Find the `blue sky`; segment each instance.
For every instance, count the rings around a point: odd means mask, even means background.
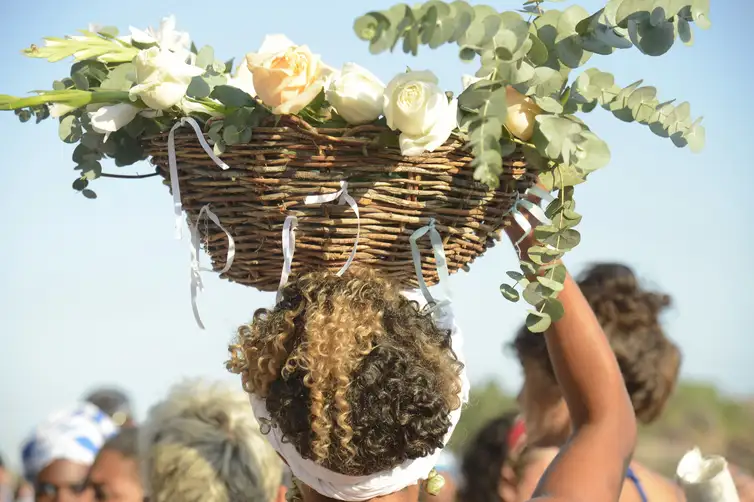
[[[67,405],[97,383],[118,383],[133,393],[140,415],[178,379],[190,376],[235,379],[224,370],[227,344],[237,326],[274,297],[206,275],[200,306],[207,329],[204,333],[195,326],[189,305],[189,243],[174,241],[170,192],[155,178],[137,181],[101,180],[94,184],[100,198],[90,202],[72,191],[71,146],[59,142],[55,122],[20,124],[10,112],[0,114],[0,210],[1,214],[0,277],[0,450],[15,455],[20,441],[34,423],[56,408]],[[613,162],[577,189],[583,240],[567,260],[574,272],[598,260],[620,260],[632,265],[648,283],[673,295],[675,306],[665,319],[668,333],[683,347],[683,377],[711,380],[733,394],[754,394],[751,327],[754,229],[750,216],[754,209],[749,193],[754,177],[748,119],[754,115],[754,105],[747,91],[753,76],[745,39],[754,4],[744,0],[713,0],[711,31],[697,31],[695,47],[678,46],[662,58],[649,58],[632,49],[608,58],[592,58],[590,65],[613,73],[624,86],[640,78],[660,89],[660,99],[690,100],[693,114],[706,116],[707,148],[699,156],[677,148],[640,125],[621,123],[600,109],[587,116],[588,123],[611,146]],[[67,74],[69,64],[26,59],[19,50],[46,37],[70,34],[91,22],[121,27],[158,25],[161,16],[176,14],[179,28],[190,32],[197,45],[212,44],[218,57],[239,57],[258,48],[265,33],[282,33],[311,48],[334,67],[351,60],[369,68],[385,81],[406,68],[433,70],[447,89],[459,92],[461,74],[475,71],[457,60],[455,48],[422,52],[416,59],[399,53],[372,56],[352,32],[353,19],[370,9],[389,7],[393,1],[255,2],[233,0],[211,3],[188,0],[75,1],[38,0],[31,10],[25,2],[4,2],[0,8],[0,93],[17,95],[50,86],[53,80]],[[515,253],[502,244],[473,265],[471,273],[452,277],[458,315],[466,334],[471,378],[495,377],[512,390],[521,382],[518,365],[501,348],[524,318],[525,306],[508,304],[497,291],[505,271],[515,267]],[[499,10],[519,7],[520,1],[492,1]],[[579,2],[591,12],[602,6],[599,0]],[[151,168],[143,163],[123,172],[149,172]]]

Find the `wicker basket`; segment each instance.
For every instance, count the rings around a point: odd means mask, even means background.
[[[347,180],[349,192],[359,205],[361,229],[355,263],[376,267],[406,287],[417,287],[409,238],[413,232],[435,218],[437,229],[443,238],[450,273],[464,269],[490,246],[504,224],[505,216],[518,194],[531,186],[535,178],[519,151],[505,159],[500,189],[491,190],[473,179],[472,157],[462,149],[462,143],[451,138],[443,147],[420,157],[402,157],[398,148],[381,146],[389,129],[372,125],[343,129],[317,129],[294,117],[284,117],[277,123],[255,128],[251,143],[229,147],[221,158],[232,168],[223,172],[208,157],[190,128],[177,129],[175,139],[182,204],[190,219],[194,223],[202,207],[208,203],[237,243],[235,260],[224,278],[265,291],[276,291],[283,263],[282,228],[287,214],[299,218],[292,272],[324,267],[337,272],[350,255],[357,232],[357,218],[346,204],[304,205],[305,197],[339,191],[341,180]],[[215,270],[221,270],[225,264],[228,243],[225,234],[211,223],[198,225]],[[145,146],[159,172],[169,184],[167,134],[150,138]],[[424,279],[430,286],[438,281],[429,239],[420,239]]]

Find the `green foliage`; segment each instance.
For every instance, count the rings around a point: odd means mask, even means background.
[[[405,53],[417,54],[420,45],[435,48],[448,43],[457,44],[461,61],[478,61],[477,81],[459,95],[459,121],[472,153],[475,179],[495,189],[499,185],[504,157],[520,145],[531,167],[539,170],[539,178],[548,190],[558,190],[559,198],[547,211],[552,223],[535,229],[534,236],[542,245],[532,247],[522,262],[523,276],[512,276],[517,284],[500,286],[502,295],[513,302],[523,298],[534,307],[526,321],[532,331],[542,332],[564,312],[557,298],[566,274],[558,262],[562,255],[579,244],[580,235],[574,228],[582,218],[574,211],[573,186],[583,183],[590,173],[608,165],[611,156],[608,146],[574,114],[591,111],[599,105],[621,121],[642,123],[656,134],[670,139],[677,147],[688,147],[693,153],[703,149],[705,132],[698,119],[692,121],[688,104],[659,103],[656,89],[637,82],[625,88],[618,87],[612,75],[592,68],[581,71],[571,80],[571,73],[584,67],[594,54],[607,55],[633,47],[650,56],[663,55],[680,38],[687,46],[692,40],[691,23],[705,30],[708,26],[709,0],[609,0],[604,8],[592,14],[576,4],[562,10],[542,8],[543,0],[525,0],[522,10],[500,12],[486,5],[471,5],[464,1],[447,2],[432,0],[413,7],[401,3],[385,11],[371,11],[354,21],[356,36],[368,42],[372,54],[395,49],[400,44]],[[507,87],[512,87],[532,99],[542,111],[537,115],[531,140],[516,137],[506,128]]]
[[[541,244],[529,248],[525,259],[520,262],[521,271],[510,271],[506,274],[516,282],[512,285],[501,285],[501,291],[506,299],[517,301],[518,295],[517,287],[523,290],[522,295],[525,301],[534,307],[527,315],[526,326],[530,331],[540,333],[546,331],[552,323],[560,319],[564,313],[563,304],[556,298],[562,289],[566,278],[566,267],[559,262],[564,254],[580,244],[580,233],[573,228],[581,221],[581,216],[576,212],[572,186],[565,186],[561,165],[554,170],[555,176],[554,183],[559,187],[556,199],[551,202],[545,210],[545,214],[550,220],[550,224],[537,226],[533,231],[533,236]]]
[[[471,86],[460,97],[462,124],[468,131],[469,144],[475,156],[475,178],[492,187],[498,186],[506,142],[515,141],[503,128],[506,106],[504,93],[500,88],[510,85],[530,96],[548,113],[567,116],[579,111],[589,111],[600,96],[592,96],[596,92],[610,93],[616,84],[597,79],[589,99],[571,100],[563,90],[571,70],[582,67],[593,54],[607,54],[634,46],[646,54],[656,56],[663,54],[674,44],[677,34],[687,43],[690,39],[690,23],[694,22],[702,28],[708,27],[708,0],[610,0],[605,8],[593,14],[576,5],[562,10],[543,10],[539,1],[525,1],[524,12],[532,15],[527,20],[514,11],[499,12],[486,5],[470,5],[462,1],[449,3],[433,0],[415,7],[399,4],[385,11],[370,12],[356,20],[353,27],[360,38],[369,42],[372,53],[394,50],[400,41],[404,52],[416,54],[421,44],[434,48],[447,43],[456,43],[460,49],[459,58],[469,61],[479,58],[480,67],[475,75],[489,81]],[[593,134],[590,141],[583,141],[573,126],[557,120],[550,122],[550,134],[543,137],[548,142],[552,137],[552,129],[563,126],[571,133],[558,133],[547,157],[553,160],[563,159],[563,149],[572,150],[583,144],[581,157],[589,157],[591,148],[600,152],[591,156],[600,167],[608,162],[607,149]],[[668,134],[677,146],[689,146],[694,152],[700,148],[705,133],[699,126],[684,122],[679,130]],[[623,93],[612,111],[620,119],[633,118],[640,110],[642,118],[649,113],[649,103],[637,104],[641,96],[649,96],[645,89],[628,106],[626,102],[632,93]],[[665,122],[659,122],[655,131],[668,131]]]

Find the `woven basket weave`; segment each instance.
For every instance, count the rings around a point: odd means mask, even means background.
[[[505,159],[500,188],[492,190],[473,179],[472,157],[462,149],[462,142],[452,138],[436,151],[417,157],[402,157],[398,148],[384,146],[384,134],[392,134],[384,127],[371,125],[342,129],[316,129],[296,117],[285,116],[276,124],[255,128],[250,143],[228,147],[221,158],[232,168],[224,171],[211,161],[189,127],[176,130],[175,141],[182,202],[191,222],[195,222],[201,208],[208,203],[237,243],[235,260],[224,278],[265,291],[276,291],[283,263],[282,228],[286,215],[297,215],[296,249],[292,269],[293,273],[316,268],[340,269],[350,255],[357,232],[357,218],[346,204],[304,205],[306,196],[337,192],[343,179],[348,181],[348,192],[357,200],[361,216],[361,230],[355,263],[373,266],[405,287],[417,287],[409,237],[435,217],[437,230],[442,235],[450,272],[464,269],[490,246],[502,227],[518,193],[530,187],[535,179],[519,150]],[[213,224],[200,222],[199,231],[215,270],[221,270],[225,264],[228,243],[225,234]],[[145,146],[159,172],[169,185],[167,133],[150,138]],[[428,237],[420,240],[424,280],[431,286],[438,278]]]

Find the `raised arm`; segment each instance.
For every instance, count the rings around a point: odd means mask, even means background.
[[[569,274],[559,298],[565,309],[565,315],[551,327],[545,335],[548,349],[556,377],[568,407],[572,420],[573,434],[547,469],[534,493],[534,498],[574,502],[602,502],[618,500],[636,440],[636,426],[635,415],[617,361],[600,325],[577,284]],[[506,231],[512,239],[516,238],[517,229],[511,228]],[[534,243],[529,239],[522,247],[522,252]]]

